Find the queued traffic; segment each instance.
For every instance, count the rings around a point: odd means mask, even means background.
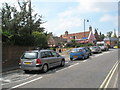
[[[107,44],[100,42],[102,43],[98,42],[95,46],[85,47],[80,47],[72,49],[70,53],[70,60],[75,60],[82,59],[83,60],[89,58],[89,56],[90,56],[95,53],[102,53],[102,51],[108,51],[109,50],[109,46],[108,48]]]

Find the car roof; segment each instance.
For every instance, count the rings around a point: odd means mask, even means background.
[[[54,50],[50,50],[46,49],[47,50],[34,50],[24,51],[27,52],[43,52],[48,51],[52,51]]]
[[[79,49],[84,49],[86,47],[78,47],[80,48],[76,48]]]

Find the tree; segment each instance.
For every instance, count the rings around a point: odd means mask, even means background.
[[[105,35],[100,32],[100,41],[103,41],[105,37]]]
[[[111,31],[109,32],[107,32],[107,37],[111,37],[113,32]]]
[[[41,48],[45,48],[48,47],[47,40],[47,38],[45,34],[40,32],[33,32],[32,34],[34,37],[35,38],[34,45]]]
[[[41,24],[46,23],[42,21],[42,16],[37,14],[33,14],[33,9],[31,7],[31,3],[30,1],[26,2],[25,1],[20,3],[18,0],[18,5],[20,9],[21,10],[17,10],[15,6],[11,6],[7,3],[4,3],[2,9],[1,7],[2,15],[2,28],[3,34],[2,32],[3,37],[3,41],[9,44],[18,45],[35,45],[30,42],[34,42],[36,40],[33,40],[32,32],[37,32],[44,33],[44,29],[46,28],[42,27],[41,28]],[[47,33],[45,36],[47,37]],[[35,37],[34,39],[36,39]]]

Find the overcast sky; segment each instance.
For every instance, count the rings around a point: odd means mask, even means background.
[[[70,33],[84,32],[84,19],[89,20],[89,22],[87,22],[86,21],[85,26],[87,32],[89,26],[91,25],[93,28],[93,33],[95,28],[98,28],[98,32],[101,32],[105,34],[110,31],[113,31],[115,28],[118,33],[118,0],[82,0],[63,0],[59,1],[51,0],[31,0],[32,2],[32,8],[34,9],[34,13],[38,13],[38,14],[43,16],[43,20],[46,21],[48,21],[43,25],[46,29],[46,31],[51,32],[56,35],[59,36],[65,32],[66,30]],[[17,6],[17,0],[3,0],[5,1],[0,1],[0,3],[6,2],[12,4],[13,4]]]

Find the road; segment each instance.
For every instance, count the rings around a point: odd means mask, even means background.
[[[69,55],[64,55],[66,59],[66,63],[65,67],[59,67],[51,69],[46,73],[36,72],[32,72],[28,74],[26,74],[21,70],[17,70],[10,73],[4,74],[3,73],[2,88],[7,88],[11,89],[18,88],[117,88],[118,86],[118,77],[117,63],[116,63],[118,60],[118,49],[110,49],[109,51],[103,52],[99,54],[95,54],[89,57],[91,58],[84,60],[69,61]]]

